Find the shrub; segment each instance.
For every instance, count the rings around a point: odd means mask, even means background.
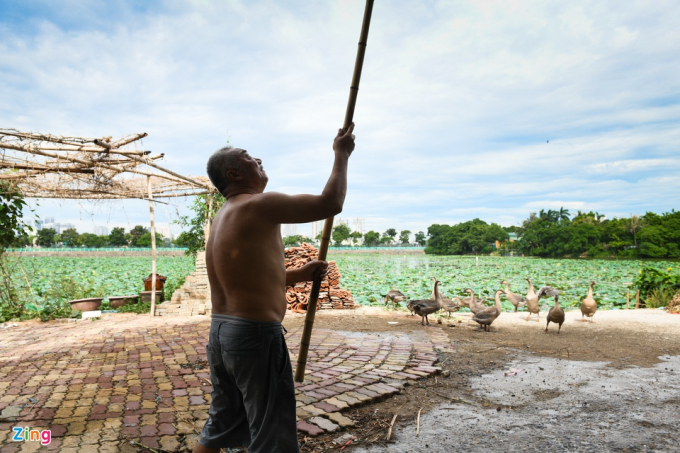
[[[668,272],[664,272],[649,266],[641,270],[637,280],[633,283],[633,288],[639,289],[641,297],[646,300],[652,291],[665,290],[670,290],[675,289],[673,293],[677,291],[676,286],[680,284],[680,275],[672,275]],[[661,294],[657,293],[654,297],[658,298]],[[672,298],[673,294],[669,296]]]
[[[136,304],[127,304],[123,306],[118,308],[117,311],[123,313],[129,313],[146,314],[150,313],[151,305],[150,303],[144,303],[140,302]]]
[[[662,288],[654,289],[650,291],[644,301],[646,308],[655,308],[666,307],[674,297],[677,291],[673,288],[663,287]]]

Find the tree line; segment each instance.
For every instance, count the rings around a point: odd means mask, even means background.
[[[120,227],[113,228],[109,235],[98,235],[90,233],[78,233],[75,228],[64,229],[60,234],[54,228],[44,228],[37,231],[35,235],[21,234],[16,235],[8,246],[18,248],[32,246],[35,240],[35,244],[41,247],[55,247],[59,246],[70,247],[85,247],[90,248],[113,247],[151,247],[151,234],[144,226],[138,225],[126,232],[124,228]],[[162,234],[156,232],[156,244],[160,245],[164,244],[164,239]]]
[[[611,257],[680,258],[680,213],[673,210],[669,213],[658,214],[649,212],[642,216],[632,215],[628,218],[607,219],[604,214],[578,211],[573,217],[566,208],[558,210],[541,210],[537,213],[532,213],[519,226],[503,227],[477,219],[451,226],[434,224],[429,227],[426,253],[435,254],[486,254],[494,251],[496,240],[501,246],[499,252],[516,252],[527,256],[550,257],[576,257],[583,256],[599,258]],[[509,233],[515,233],[519,238],[515,241],[509,241]]]
[[[364,234],[358,231],[352,231],[346,224],[339,224],[333,228],[331,237],[335,246],[340,246],[344,245],[374,247],[381,246],[408,246],[414,243],[424,246],[426,242],[426,235],[422,231],[415,233],[415,239],[413,243],[410,239],[412,232],[409,230],[402,230],[398,233],[396,229],[390,228],[382,233],[372,230]],[[292,235],[283,238],[284,246],[296,246],[303,242],[309,242],[310,238],[300,235]],[[321,240],[321,233],[319,233],[316,238],[312,238],[318,242]]]

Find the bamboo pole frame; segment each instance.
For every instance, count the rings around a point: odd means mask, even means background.
[[[215,190],[206,177],[199,176],[191,177],[182,175],[153,162],[164,157],[163,153],[153,155],[147,150],[127,150],[122,147],[147,136],[146,132],[131,134],[114,141],[109,136],[99,139],[57,136],[37,133],[25,133],[12,129],[0,129],[0,180],[7,180],[27,197],[70,199],[148,199],[149,204],[152,258],[151,316],[155,315],[157,284],[157,252],[154,203],[168,204],[155,198],[169,198],[213,194]],[[145,180],[137,177],[131,178],[119,177],[125,173],[146,176]],[[13,154],[14,151],[25,153],[23,158]],[[156,170],[145,171],[144,165]],[[213,206],[211,197],[209,210]]]
[[[343,128],[346,131],[352,122],[356,103],[366,47],[374,0],[367,0],[365,7],[357,53]],[[296,382],[303,382],[310,343],[322,278],[319,271],[314,278],[310,294],[300,346],[298,354],[296,370],[294,378]],[[326,260],[333,224],[334,216],[325,220],[319,252],[318,260]]]

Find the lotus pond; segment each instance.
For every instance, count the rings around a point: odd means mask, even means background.
[[[496,257],[364,254],[329,254],[329,259],[336,260],[341,273],[341,287],[351,291],[357,303],[364,305],[383,305],[386,292],[396,288],[412,299],[430,298],[433,284],[431,280],[433,276],[442,281],[441,290],[445,297],[465,295],[463,291],[470,286],[478,296],[488,297],[492,302],[495,291],[502,288],[501,281],[508,280],[512,292],[525,295],[528,289],[527,277],[531,278],[537,292],[542,285],[550,285],[562,291],[560,301],[563,307],[577,307],[586,295],[590,281],[595,281],[594,296],[600,308],[609,309],[625,308],[628,288],[646,265],[665,271],[677,272],[677,262],[655,261],[632,261],[546,259],[511,257]],[[510,310],[515,308],[501,296],[504,309]],[[635,291],[631,290],[631,307],[634,303]],[[542,303],[552,304],[552,299],[542,299]]]
[[[564,260],[508,257],[488,257],[370,254],[335,254],[331,253],[328,258],[337,261],[342,276],[340,286],[352,292],[356,302],[362,305],[383,305],[385,294],[392,289],[398,289],[410,298],[429,298],[432,290],[432,275],[442,282],[442,293],[447,297],[462,295],[465,288],[470,287],[479,295],[493,299],[494,290],[502,288],[500,282],[504,279],[508,280],[511,291],[525,295],[528,287],[525,277],[531,277],[536,290],[542,285],[550,285],[563,291],[560,301],[564,307],[575,307],[586,294],[590,281],[595,280],[595,297],[601,308],[625,308],[628,287],[637,277],[641,269],[650,265],[666,272],[670,267],[675,274],[678,262],[653,261]],[[66,279],[102,295],[116,295],[135,294],[143,289],[142,279],[150,275],[151,259],[146,257],[21,257],[25,275],[17,269],[14,281],[22,284],[30,279],[34,297],[38,303],[48,302],[45,297],[56,283]],[[157,272],[167,277],[166,286],[166,298],[183,283],[185,277],[195,269],[194,258],[182,256],[160,256],[157,262]],[[504,309],[513,309],[512,305],[502,297]],[[634,304],[634,290],[630,296]],[[551,305],[553,300],[543,299]]]
[[[137,294],[144,289],[143,279],[151,273],[151,257],[71,257],[46,256],[42,257],[21,257],[22,268],[14,266],[14,282],[24,287],[26,280],[30,281],[33,296],[39,304],[50,303],[49,297],[57,285],[72,282],[84,290],[83,297]],[[165,285],[167,297],[182,284],[186,276],[195,270],[195,261],[192,257],[178,256],[159,256],[157,260],[157,273],[168,277]]]

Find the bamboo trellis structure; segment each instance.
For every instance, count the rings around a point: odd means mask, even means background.
[[[153,203],[159,199],[209,194],[210,207],[216,190],[205,176],[185,176],[158,165],[156,161],[164,157],[164,153],[153,155],[148,151],[131,146],[145,137],[147,133],[136,133],[112,141],[112,137],[94,138],[72,137],[19,131],[12,129],[0,129],[0,190],[17,190],[25,197],[34,198],[83,199],[97,200],[102,199],[149,199],[152,242],[152,272],[151,315],[154,315],[156,284],[156,258],[155,227]],[[210,225],[206,223],[206,241]]]
[[[0,129],[0,180],[18,188],[25,197],[73,199],[148,199],[146,177],[151,177],[154,198],[169,198],[212,193],[215,189],[206,177],[184,176],[161,166],[157,162],[164,154],[151,155],[150,151],[134,149],[129,146],[145,137],[146,133],[131,134],[114,141],[110,137],[96,138],[71,137],[46,134],[21,132],[13,129]]]

